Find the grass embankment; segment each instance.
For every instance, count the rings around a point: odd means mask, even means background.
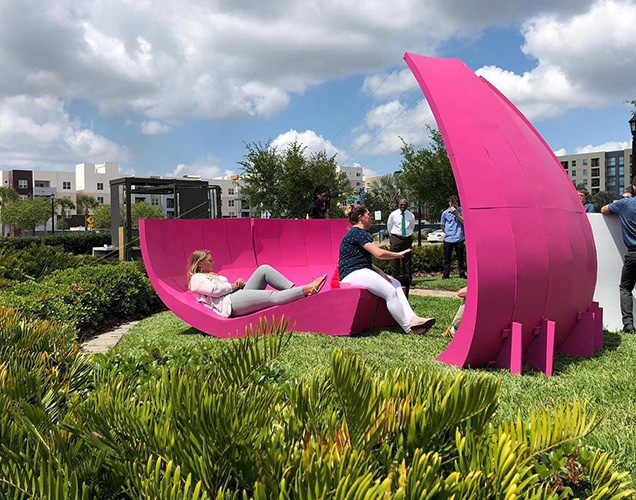
[[[446,280],[442,279],[442,274],[438,275],[431,275],[413,278],[413,288],[452,291],[456,291],[466,286],[468,280],[453,276]]]
[[[590,359],[557,356],[555,362],[555,376],[551,378],[529,370],[525,371],[523,376],[513,376],[504,370],[487,370],[501,381],[501,393],[499,415],[502,419],[514,417],[519,410],[526,415],[531,409],[578,398],[603,415],[603,419],[586,442],[613,452],[622,467],[636,473],[636,387],[634,380],[636,353],[636,336],[605,333],[605,349]],[[316,334],[295,333],[283,355],[277,362],[277,368],[287,377],[299,377],[313,370],[327,368],[332,348],[345,348],[357,353],[379,370],[389,370],[406,366],[423,369],[454,372],[458,369],[435,361],[435,357],[445,348],[449,341],[440,335],[451,320],[459,303],[459,299],[412,296],[410,300],[416,312],[422,315],[435,315],[439,323],[425,336],[409,336],[398,333],[396,329],[370,331],[358,337],[332,337]],[[160,355],[167,355],[173,346],[194,346],[214,352],[225,341],[201,334],[178,319],[171,312],[164,312],[142,321],[123,338],[116,350],[122,353],[139,354],[151,350]]]

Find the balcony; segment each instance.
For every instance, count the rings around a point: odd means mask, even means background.
[[[33,195],[36,196],[47,196],[56,195],[56,188],[54,187],[37,187],[37,186],[33,188]]]

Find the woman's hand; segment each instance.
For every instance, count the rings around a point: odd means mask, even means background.
[[[398,258],[402,258],[407,254],[412,252],[412,248],[409,248],[405,250],[397,253],[398,257]]]
[[[244,288],[245,284],[245,282],[242,278],[238,278],[232,286],[234,291]]]

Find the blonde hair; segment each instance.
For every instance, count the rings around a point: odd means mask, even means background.
[[[199,272],[199,267],[200,263],[211,256],[210,250],[194,250],[189,258],[187,272],[187,278],[188,288],[190,287],[190,283],[191,277]]]

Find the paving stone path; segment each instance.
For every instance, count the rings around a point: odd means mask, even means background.
[[[457,298],[457,292],[455,291],[438,290],[428,289],[411,289],[409,294],[420,296],[443,297],[452,297]]]
[[[114,347],[124,335],[126,333],[140,321],[132,321],[132,322],[121,325],[114,330],[103,333],[83,343],[82,348],[83,352],[92,354],[105,353]]]

